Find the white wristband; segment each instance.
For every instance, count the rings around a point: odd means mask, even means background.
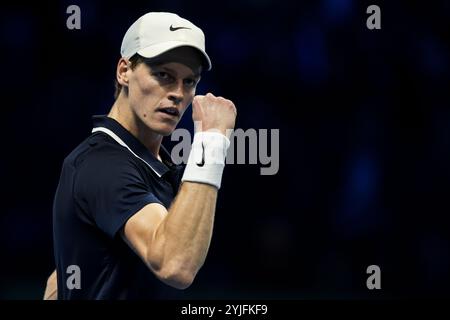
[[[198,182],[212,185],[220,189],[222,175],[225,164],[225,160],[230,141],[225,135],[217,132],[199,132],[194,135],[192,146],[188,160],[182,179],[182,181]]]

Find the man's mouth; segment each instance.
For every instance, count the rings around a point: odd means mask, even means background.
[[[157,111],[162,112],[171,116],[179,117],[180,113],[177,108],[173,107],[165,107],[163,108],[158,108]]]

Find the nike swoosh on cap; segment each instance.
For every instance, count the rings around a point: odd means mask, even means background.
[[[192,28],[184,27],[173,27],[173,25],[170,26],[170,31],[174,31],[182,29],[190,29]]]

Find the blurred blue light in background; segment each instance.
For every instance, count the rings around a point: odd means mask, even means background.
[[[329,67],[328,65],[329,61],[327,51],[324,31],[317,25],[310,25],[300,29],[297,35],[296,43],[298,68],[300,77],[304,82],[318,84],[326,80],[328,76]]]
[[[439,41],[439,40],[433,37],[429,36],[426,38],[424,38],[417,42],[421,60],[420,63],[424,72],[430,75],[436,76],[448,72],[448,51],[445,53],[445,49]]]
[[[214,61],[220,62],[220,63],[225,65],[229,64],[234,65],[243,63],[243,59],[247,57],[250,49],[249,46],[250,37],[248,36],[240,30],[239,30],[234,27],[228,27],[222,30],[214,37],[210,39],[214,52],[214,58],[212,61],[214,67]]]
[[[358,201],[365,202],[369,200],[372,196],[375,189],[375,182],[376,178],[374,174],[375,172],[375,164],[372,158],[366,153],[363,153],[356,156],[353,163],[353,167],[350,172],[349,194],[353,201]]]
[[[376,197],[378,181],[378,166],[372,153],[368,152],[360,151],[350,158],[348,171],[343,174],[349,178],[344,184],[342,199],[342,205],[339,211],[339,216],[337,217],[339,227],[350,236],[355,235],[359,235],[366,232],[376,221]]]
[[[353,0],[324,0],[321,7],[322,13],[326,20],[335,23],[340,23],[348,21],[349,17],[352,13],[353,9]]]

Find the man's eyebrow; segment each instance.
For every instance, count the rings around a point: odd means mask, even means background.
[[[162,66],[161,68],[166,71],[167,71],[177,74],[177,72],[171,68],[169,67]],[[189,76],[191,76],[195,78],[200,78],[200,73],[193,73]]]

